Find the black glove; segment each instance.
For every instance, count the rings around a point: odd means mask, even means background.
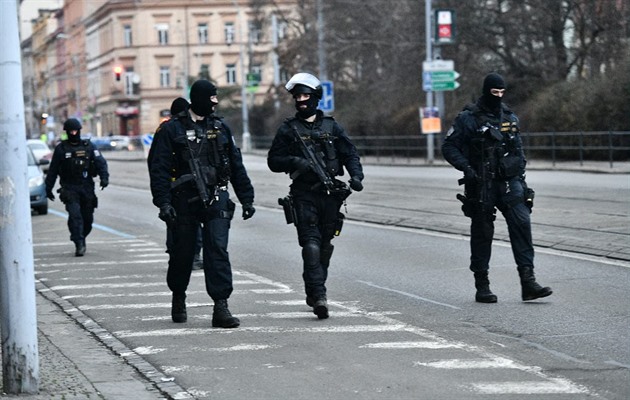
[[[252,217],[254,214],[256,210],[255,209],[251,203],[247,204],[242,205],[242,216],[244,220],[246,220]]]
[[[528,208],[531,214],[534,203],[535,192],[534,190],[530,188],[526,188],[525,191],[525,204]]]
[[[105,179],[100,179],[100,189],[102,190],[108,186],[109,182],[107,178]]]
[[[311,164],[310,163],[307,159],[300,157],[293,157],[292,162],[292,166],[294,171],[301,171],[299,172],[305,171],[311,168]]]
[[[354,176],[353,178],[352,176],[349,182],[350,187],[355,191],[359,192],[363,190],[363,185],[361,181],[358,177]]]
[[[174,225],[176,221],[176,212],[174,208],[173,208],[171,204],[167,203],[159,207],[160,211],[159,212],[159,218],[165,222],[169,226]]]
[[[55,199],[55,197],[53,193],[52,188],[46,188],[46,196],[49,200],[54,201]]]
[[[477,173],[475,171],[471,166],[467,166],[465,170],[464,171],[464,179],[466,183],[475,183],[478,179]]]

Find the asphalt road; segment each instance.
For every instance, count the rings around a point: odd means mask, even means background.
[[[59,202],[52,203],[50,215],[33,217],[36,279],[77,307],[98,329],[102,339],[117,338],[130,350],[124,356],[132,363],[141,358],[172,377],[195,398],[272,399],[347,399],[529,399],[626,399],[630,397],[629,295],[630,265],[628,258],[628,176],[531,171],[528,181],[537,191],[534,227],[539,282],[554,288],[554,295],[541,301],[523,303],[509,246],[499,239],[492,252],[491,281],[500,303],[491,305],[475,303],[471,273],[468,269],[467,219],[458,213],[456,172],[446,168],[366,166],[366,190],[352,195],[348,202],[348,221],[336,244],[329,280],[331,319],[319,321],[304,303],[299,252],[293,227],[285,224],[276,199],[287,192],[288,177],[267,172],[263,157],[246,156],[246,162],[257,191],[258,211],[252,220],[234,219],[230,245],[236,290],[230,301],[231,310],[243,321],[239,330],[210,329],[211,301],[204,292],[202,272],[195,272],[189,292],[189,323],[177,326],[170,321],[170,295],[165,283],[164,227],[150,201],[145,164],[110,160],[111,186],[100,194],[95,229],[88,239],[88,252],[84,258],[75,258]],[[498,238],[507,237],[500,217],[497,222]]]

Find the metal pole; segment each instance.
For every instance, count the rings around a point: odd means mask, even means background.
[[[0,1],[0,40],[3,50],[0,54],[0,93],[11,93],[13,96],[1,96],[0,101],[0,151],[2,155],[0,159],[0,309],[1,323],[3,389],[4,393],[17,394],[23,393],[34,394],[38,392],[39,372],[33,250],[27,171],[23,94],[17,9],[17,0]]]
[[[236,0],[233,0],[233,4],[237,9],[239,24],[239,58],[241,81],[242,123],[243,127],[241,151],[246,152],[251,150],[251,136],[249,130],[248,101],[246,83],[246,79],[244,47],[245,43],[244,44],[243,21],[241,9]]]
[[[431,17],[431,8],[432,10],[431,0],[425,0],[425,29],[426,51],[426,62],[432,62]],[[430,133],[431,134],[427,134],[427,163],[432,164],[434,161],[434,134]],[[433,106],[433,94],[430,90],[426,92],[426,105],[430,110]]]
[[[274,14],[272,14],[272,53],[273,73],[274,95],[274,106],[275,110],[279,110],[280,106],[280,102],[278,96],[278,91],[280,83],[280,76],[278,56],[277,50],[278,44],[278,33],[277,16]]]
[[[325,25],[323,11],[323,0],[317,0],[317,20],[318,42],[318,55],[319,73],[319,77],[320,81],[324,81],[328,80],[327,73],[326,53],[325,42]]]

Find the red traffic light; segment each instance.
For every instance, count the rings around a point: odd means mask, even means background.
[[[121,77],[121,73],[123,72],[123,67],[121,66],[115,66],[114,68],[114,72],[116,80],[116,81],[120,81]]]

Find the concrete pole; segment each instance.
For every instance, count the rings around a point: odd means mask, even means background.
[[[427,62],[432,62],[432,46],[431,23],[431,19],[432,9],[431,0],[425,0],[425,23],[426,57]],[[434,161],[434,134],[427,134],[427,163],[432,164]],[[431,108],[433,107],[433,92],[429,90],[426,93],[426,107]]]
[[[0,54],[0,93],[11,93],[11,96],[0,96],[0,190],[0,304],[2,352],[3,389],[5,393],[14,394],[26,393],[35,394],[39,389],[39,365],[38,352],[33,250],[27,170],[22,79],[17,10],[17,0],[0,0],[0,42],[3,50]]]

